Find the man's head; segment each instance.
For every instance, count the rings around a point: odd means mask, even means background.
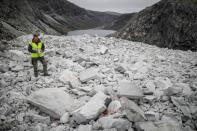
[[[39,33],[37,32],[33,35],[35,37],[39,37]]]
[[[32,41],[32,42],[37,43],[41,42],[40,41],[39,36],[38,34],[34,34]]]

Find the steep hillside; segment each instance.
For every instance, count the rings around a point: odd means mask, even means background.
[[[116,36],[121,38],[130,40],[143,42],[156,45],[160,47],[166,47],[175,49],[190,50],[197,50],[197,1],[195,0],[163,0],[152,6],[145,9],[138,13],[130,19],[126,26],[117,33]]]
[[[30,0],[1,0],[0,3],[0,39],[9,39],[23,34],[35,32],[37,30],[45,32],[49,34],[55,34],[57,35],[62,34],[66,34],[69,30],[82,29],[91,28],[103,25],[109,23],[114,20],[118,16],[100,12],[89,11],[79,7],[71,3],[66,0],[38,0],[34,1]]]

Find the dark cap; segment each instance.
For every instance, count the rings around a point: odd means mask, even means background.
[[[34,36],[34,37],[38,37],[39,35],[39,33],[35,33]]]

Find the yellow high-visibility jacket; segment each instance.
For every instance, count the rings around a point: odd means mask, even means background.
[[[44,56],[44,52],[42,52],[42,46],[43,46],[42,42],[38,43],[38,44],[31,42],[32,50],[36,51],[36,53],[31,53],[31,57],[33,58],[37,58],[42,57]]]

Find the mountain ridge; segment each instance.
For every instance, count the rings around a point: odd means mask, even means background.
[[[69,30],[83,29],[92,28],[103,25],[109,23],[119,16],[115,15],[109,14],[102,12],[90,11],[77,6],[74,4],[66,0],[58,0],[54,1],[50,0],[36,0],[38,1],[24,0],[25,1],[17,0],[14,1],[10,0],[2,0],[0,3],[0,32],[1,32],[0,39],[11,39],[24,34],[33,33],[38,30],[42,32],[46,32],[48,34],[58,35],[62,35],[66,34]]]

